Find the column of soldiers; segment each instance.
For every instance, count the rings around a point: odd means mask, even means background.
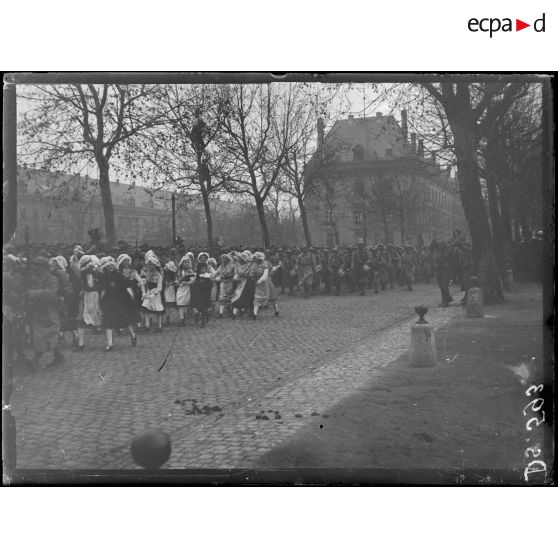
[[[414,282],[428,282],[435,276],[441,292],[441,307],[453,302],[448,288],[452,282],[466,291],[473,268],[470,246],[461,238],[449,243],[434,242],[428,247],[381,245],[370,247],[360,244],[354,247],[283,249],[260,250],[243,246],[192,250],[181,247],[150,247],[145,245],[136,250],[122,244],[115,250],[106,250],[99,241],[85,248],[78,245],[49,247],[36,245],[33,254],[7,246],[3,255],[4,297],[4,314],[13,334],[15,352],[21,356],[25,339],[34,338],[34,365],[45,352],[53,352],[53,366],[64,361],[58,342],[60,331],[70,334],[77,350],[84,350],[86,328],[107,334],[107,352],[113,348],[114,333],[129,332],[132,346],[136,345],[136,332],[159,331],[178,315],[180,325],[193,316],[200,319],[203,327],[216,307],[219,318],[247,315],[255,320],[259,308],[273,306],[275,316],[279,315],[275,293],[312,297],[323,293],[338,296],[345,292],[366,296],[368,289],[377,294],[401,286],[412,292]]]

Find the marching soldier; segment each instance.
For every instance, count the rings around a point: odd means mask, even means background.
[[[406,284],[408,291],[412,291],[412,285],[413,279],[415,274],[416,262],[414,255],[410,246],[406,246],[405,250],[401,256],[400,260],[401,264],[401,279],[404,284]]]
[[[343,256],[340,252],[338,247],[335,247],[332,252],[328,260],[328,264],[329,274],[331,279],[331,283],[335,288],[335,295],[339,296],[341,291],[341,287],[345,273],[344,266],[345,261]]]
[[[360,290],[360,295],[365,297],[368,280],[368,271],[369,273],[371,263],[367,252],[364,247],[363,243],[359,243],[357,248],[353,253],[351,264],[351,269],[354,274],[356,284],[357,284]]]

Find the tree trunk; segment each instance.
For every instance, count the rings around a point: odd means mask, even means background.
[[[502,233],[504,252],[504,258],[509,258],[513,257],[513,243],[514,245],[509,196],[508,191],[509,185],[505,183],[500,186],[499,192],[501,211],[501,217]]]
[[[210,203],[209,197],[209,193],[211,190],[211,174],[208,164],[204,165],[203,158],[203,144],[201,147],[195,143],[197,163],[197,167],[200,189],[204,206],[206,220],[207,242],[209,248],[213,246],[213,226]]]
[[[303,229],[306,245],[306,246],[310,247],[312,245],[311,242],[310,230],[309,230],[307,213],[303,198],[302,196],[297,196],[298,207],[299,207]]]
[[[405,227],[404,210],[402,206],[402,201],[400,201],[401,205],[400,206],[399,216],[400,220],[401,242],[401,246],[405,244]]]
[[[504,302],[502,286],[493,252],[491,231],[482,195],[477,163],[475,158],[476,150],[476,137],[474,127],[468,127],[462,119],[459,123],[454,120],[451,124],[454,137],[461,200],[465,216],[469,225],[472,242],[473,259],[483,293],[485,305]]]
[[[98,156],[97,161],[99,172],[99,185],[105,223],[106,243],[109,248],[115,247],[116,242],[116,234],[114,214],[109,176],[109,162]]]
[[[503,256],[504,252],[501,217],[499,209],[498,196],[494,173],[489,171],[487,175],[486,180],[488,195],[488,201],[492,234],[495,259],[499,270],[503,271]],[[487,161],[487,167],[490,165]]]
[[[384,244],[389,244],[389,232],[387,218],[385,212],[382,212],[382,218],[384,229]]]
[[[266,220],[265,209],[263,200],[259,199],[256,199],[256,207],[260,224],[264,249],[268,249],[270,246],[270,241],[269,232]]]
[[[204,207],[206,220],[207,242],[209,248],[213,246],[213,226],[211,210],[209,196],[208,192],[206,188],[202,186],[201,190]]]

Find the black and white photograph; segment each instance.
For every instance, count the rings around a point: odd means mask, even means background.
[[[3,484],[220,484],[543,485],[553,482],[553,330],[554,208],[553,93],[550,75],[477,74],[209,73],[192,74],[60,73],[12,73],[4,76],[3,241]]]

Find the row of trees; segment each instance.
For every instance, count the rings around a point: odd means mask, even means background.
[[[311,242],[304,202],[320,182],[320,192],[327,197],[328,166],[334,162],[339,147],[323,142],[323,130],[350,108],[351,85],[295,83],[180,85],[84,85],[80,84],[24,86],[19,93],[26,109],[20,124],[20,154],[32,166],[75,172],[97,166],[108,244],[116,241],[109,176],[112,171],[130,182],[143,181],[151,186],[198,193],[206,209],[207,241],[213,244],[213,225],[209,200],[218,193],[250,199],[257,211],[264,246],[272,244],[268,223],[269,210],[278,212],[283,194],[296,200],[307,243]],[[540,188],[541,166],[541,89],[540,84],[498,81],[483,83],[457,82],[371,85],[373,104],[410,109],[410,123],[441,160],[457,168],[461,200],[472,238],[473,252],[488,302],[503,300],[497,274],[517,232],[517,222],[525,233],[532,225],[532,217],[540,208]],[[376,180],[376,184],[362,187],[361,202],[381,212],[386,208],[403,208],[406,188]],[[404,237],[404,209],[401,213],[401,228]]]
[[[262,233],[262,243],[268,247],[271,242],[266,209],[278,208],[277,193],[293,196],[302,214],[308,189],[303,186],[305,166],[316,149],[316,122],[325,117],[336,118],[343,105],[346,87],[339,85],[324,87],[303,83],[288,84],[131,86],[125,85],[86,85],[28,86],[19,92],[27,107],[20,124],[20,155],[28,164],[42,168],[74,173],[97,167],[108,243],[115,244],[116,238],[109,175],[110,171],[133,183],[144,182],[154,189],[164,188],[199,194],[205,207],[208,245],[213,244],[213,218],[210,207],[210,197],[221,193],[252,200],[257,211]]]

